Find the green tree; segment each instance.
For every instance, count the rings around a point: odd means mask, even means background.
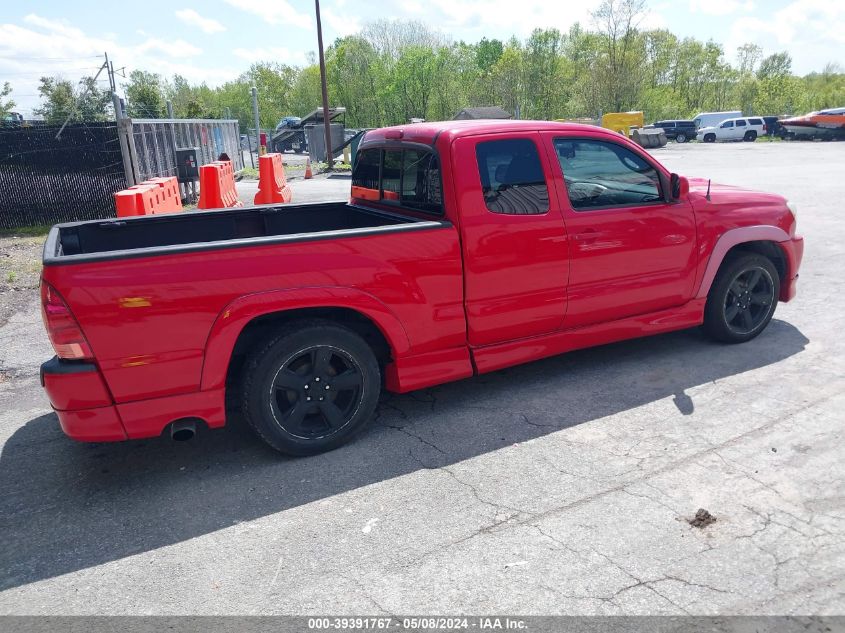
[[[782,52],[773,54],[763,59],[757,71],[757,79],[762,80],[779,77],[785,77],[791,75],[792,57],[786,52]]]
[[[794,113],[800,104],[803,93],[802,81],[791,74],[792,59],[787,52],[781,52],[769,56],[762,60],[757,71],[758,88],[754,101],[754,112],[761,114],[781,114]]]
[[[0,88],[0,117],[4,117],[8,115],[16,105],[15,101],[11,99],[7,99],[12,91],[10,84],[8,82],[4,82],[2,88]]]
[[[139,118],[161,118],[165,116],[165,105],[164,88],[161,76],[157,74],[141,70],[135,70],[130,73],[129,82],[125,86],[126,97],[128,102],[127,109],[130,117]]]
[[[42,116],[50,124],[62,124],[67,118],[72,123],[78,122],[103,121],[111,118],[110,111],[111,98],[108,91],[100,89],[92,77],[84,77],[76,87],[68,80],[56,77],[41,77],[38,90],[41,98],[41,105],[34,110],[35,114]]]
[[[644,51],[637,29],[645,14],[645,0],[603,0],[592,15],[602,39],[602,57],[600,65],[596,68],[598,81],[603,89],[603,108],[619,112],[635,107],[642,84],[642,74],[644,58]]]

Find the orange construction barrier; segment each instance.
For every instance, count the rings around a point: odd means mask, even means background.
[[[311,163],[310,156],[307,158],[305,174],[304,175],[304,179],[309,179],[313,178],[313,175]]]
[[[281,153],[271,153],[259,157],[259,187],[254,199],[254,204],[270,204],[287,203],[291,201],[292,197],[291,189],[287,183]]]
[[[176,176],[167,178],[155,178],[115,193],[115,201],[117,212],[117,217],[127,217],[169,213],[182,211],[182,205]]]
[[[177,177],[159,177],[144,181],[143,185],[152,184],[158,185],[162,190],[162,200],[158,208],[154,210],[154,213],[165,213],[182,211],[183,209]]]
[[[198,204],[198,208],[203,210],[225,208],[242,207],[243,203],[238,198],[235,186],[234,175],[231,161],[216,161],[200,167],[200,196]]]

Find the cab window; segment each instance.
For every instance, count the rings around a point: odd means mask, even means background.
[[[538,151],[534,142],[529,139],[506,139],[502,140],[479,142],[476,148],[476,154],[483,195],[487,209],[493,213],[516,215],[533,215],[546,213],[549,209],[549,194]]]
[[[353,173],[351,194],[353,198],[376,201],[434,214],[442,215],[442,193],[439,164],[437,155],[424,149],[392,148],[388,149],[375,148],[359,151]]]
[[[744,127],[747,125],[745,120],[740,119],[736,121],[736,126],[739,127]]]
[[[612,142],[586,139],[556,139],[554,143],[572,208],[577,211],[586,211],[605,208],[640,205],[663,201],[658,173],[654,167],[631,150]]]

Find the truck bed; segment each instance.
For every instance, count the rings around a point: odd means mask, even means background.
[[[256,207],[71,223],[54,226],[45,243],[44,264],[49,265],[173,253],[274,243],[359,236],[377,233],[431,228],[443,224],[339,202]]]

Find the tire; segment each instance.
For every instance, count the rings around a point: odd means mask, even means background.
[[[291,323],[282,334],[263,347],[257,348],[247,359],[241,390],[242,409],[246,421],[265,442],[278,451],[295,456],[313,455],[335,449],[347,442],[366,425],[375,411],[381,388],[381,375],[378,362],[370,346],[356,333],[331,321],[311,320]]]
[[[779,273],[771,260],[759,254],[742,252],[726,259],[716,276],[707,297],[703,327],[706,334],[713,339],[727,343],[740,343],[748,341],[759,335],[769,323],[775,311],[780,287]]]
[[[757,132],[752,130],[746,132],[743,139],[746,142],[755,142],[757,138]]]
[[[703,139],[704,144],[705,143],[715,143],[716,139],[716,138],[715,134],[711,133],[710,134],[706,134]]]
[[[675,139],[677,143],[686,143],[687,141],[687,136],[682,133],[678,133]]]

